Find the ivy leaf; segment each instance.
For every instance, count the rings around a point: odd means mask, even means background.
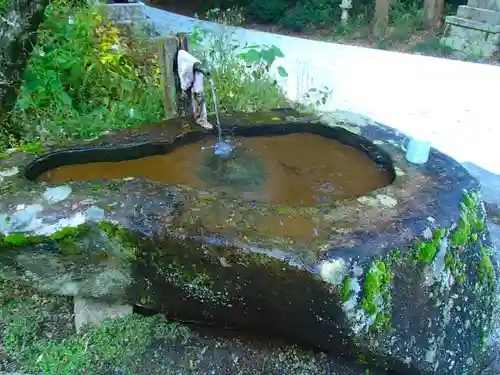
[[[278,69],[278,74],[282,77],[288,77],[288,74],[286,70],[281,66],[279,66]]]
[[[62,102],[65,106],[71,106],[72,104],[72,100],[71,98],[66,91],[62,91],[60,95],[60,98]]]
[[[258,51],[254,49],[250,49],[250,50],[246,52],[239,55],[239,57],[248,62],[259,62],[261,59],[262,55]]]

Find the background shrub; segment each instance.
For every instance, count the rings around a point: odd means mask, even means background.
[[[250,18],[256,21],[261,22],[278,23],[283,16],[285,12],[290,6],[289,2],[285,0],[252,0],[249,5],[247,9]]]
[[[340,18],[340,10],[339,6],[340,2],[335,0],[300,0],[295,7],[286,11],[279,23],[284,28],[299,31],[308,26],[332,26],[337,23]]]

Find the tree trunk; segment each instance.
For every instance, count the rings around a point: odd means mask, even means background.
[[[377,36],[377,37],[381,37],[385,35],[388,25],[388,21],[390,8],[391,4],[391,0],[376,0],[376,4],[373,22],[373,34]]]
[[[426,28],[432,29],[435,28],[439,28],[442,26],[444,13],[445,4],[445,0],[424,0],[424,4],[425,24]]]
[[[0,17],[0,122],[1,126],[5,126],[8,122],[9,115],[15,104],[18,92],[21,86],[23,74],[32,51],[33,47],[36,43],[36,34],[39,26],[43,20],[45,9],[49,2],[48,0],[15,0],[8,1],[9,5],[7,10],[4,15]],[[15,129],[1,129],[8,132],[12,135],[19,136]]]

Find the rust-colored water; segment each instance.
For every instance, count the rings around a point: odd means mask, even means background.
[[[246,137],[236,138],[235,142],[250,155],[258,156],[266,176],[262,184],[255,188],[223,186],[215,187],[246,199],[295,206],[312,205],[360,195],[389,184],[391,180],[390,174],[379,170],[374,162],[364,154],[353,148],[334,140],[311,134],[292,134],[283,136],[269,137]],[[71,181],[118,179],[128,177],[145,177],[151,180],[171,184],[178,184],[203,189],[212,188],[196,172],[207,157],[207,153],[213,153],[213,149],[202,150],[202,147],[213,146],[215,140],[209,139],[181,147],[167,154],[148,157],[140,159],[117,162],[104,162],[63,166],[50,171],[41,176],[41,180],[53,183]]]

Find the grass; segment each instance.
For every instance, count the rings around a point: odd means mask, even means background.
[[[0,279],[0,336],[2,344],[0,348],[0,371],[50,375],[190,375],[209,374],[260,375],[264,374],[283,375],[322,375],[331,367],[336,370],[346,369],[344,364],[329,363],[326,357],[297,347],[269,341],[259,343],[253,339],[243,341],[226,335],[221,337],[210,332],[198,332],[178,323],[169,322],[159,316],[132,315],[112,321],[105,321],[100,328],[90,328],[78,333],[74,332],[71,298],[42,295],[21,285]],[[349,371],[358,374],[364,373],[354,365]]]

